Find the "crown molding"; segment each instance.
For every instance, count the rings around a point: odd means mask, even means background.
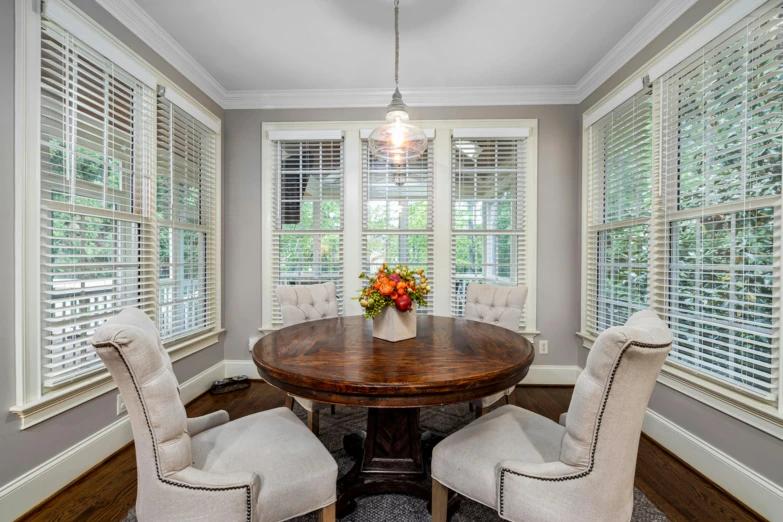
[[[454,88],[427,88],[404,90],[402,92],[407,106],[476,106],[574,104],[578,102],[575,86],[528,86],[526,87],[476,87]],[[391,99],[392,88],[387,89],[344,89],[228,91],[224,109],[340,108],[363,107],[382,107],[387,105]]]
[[[227,90],[144,10],[133,0],[95,0],[100,5],[163,58],[173,67],[222,107],[224,107],[227,95]]]
[[[624,65],[650,43],[670,25],[694,4],[698,0],[660,0],[646,16],[641,20],[578,82],[575,88],[577,92],[577,103],[581,103]]]
[[[391,89],[341,89],[228,91],[148,14],[133,0],[97,0],[98,3],[224,109],[269,109],[380,107],[389,104]],[[402,91],[408,106],[491,106],[514,105],[575,104],[583,101],[698,0],[660,0],[652,10],[575,85],[495,87],[425,88]]]

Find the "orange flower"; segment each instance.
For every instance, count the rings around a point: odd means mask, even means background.
[[[390,298],[394,301],[396,301],[397,300],[399,296],[398,296],[397,292],[392,292],[390,296]]]
[[[368,297],[371,293],[371,290],[369,288],[365,290],[367,291],[365,293]]]
[[[394,291],[394,287],[391,284],[387,283],[381,283],[379,288],[378,289],[378,290],[381,295],[388,296]]]
[[[406,291],[407,285],[405,282],[401,282],[397,284],[396,287],[398,293],[402,293]]]

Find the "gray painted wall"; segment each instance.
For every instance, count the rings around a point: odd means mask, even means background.
[[[657,384],[653,392],[649,408],[778,484],[783,485],[783,441],[765,433],[713,408],[661,384]],[[721,0],[700,0],[652,42],[635,56],[579,106],[579,116],[588,109],[721,3]],[[589,351],[580,346],[578,356],[580,366],[584,366]]]
[[[542,338],[550,341],[549,355],[536,355],[535,364],[575,365],[578,343],[574,334],[579,328],[579,303],[575,297],[580,289],[578,208],[580,196],[578,182],[579,130],[576,106],[463,107],[414,108],[411,118],[425,120],[458,119],[539,119],[539,129],[537,326]],[[224,123],[226,147],[224,187],[225,191],[225,295],[226,359],[249,359],[248,338],[256,334],[261,324],[260,260],[261,252],[261,122],[320,121],[376,121],[383,116],[383,108],[374,109],[276,110],[226,110]]]
[[[4,412],[0,426],[0,486],[16,478],[116,420],[116,391],[106,394],[56,417],[23,431],[17,416],[8,410],[15,404],[15,356],[14,323],[15,319],[14,280],[14,90],[14,0],[1,0],[0,5],[0,174],[0,259],[0,287],[4,290],[0,295],[0,326],[2,349],[0,353],[0,411]],[[75,4],[220,117],[224,116],[222,109],[183,77],[110,15],[93,0],[74,0]],[[181,383],[223,359],[223,342],[174,363],[175,372]]]

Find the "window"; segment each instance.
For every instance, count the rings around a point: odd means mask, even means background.
[[[154,153],[150,145],[154,128],[155,97],[151,89],[117,67],[57,25],[44,20],[41,33],[41,230],[41,330],[42,384],[45,392],[102,370],[104,366],[89,343],[94,329],[124,307],[135,306],[152,314],[155,310],[155,287],[150,278],[156,267],[155,235],[149,210],[152,199],[150,173]]]
[[[451,294],[451,313],[457,317],[463,317],[467,287],[470,282],[506,286],[528,285],[525,257],[529,255],[526,240],[527,138],[512,138],[508,139],[469,137],[470,133],[456,132],[452,142],[452,174],[451,178],[452,208],[451,268],[452,275]],[[525,327],[524,312],[521,327]]]
[[[338,304],[341,314],[343,308],[343,143],[339,130],[336,138],[312,139],[277,140],[274,144],[274,164],[273,271],[274,285],[308,285],[333,281],[337,287]],[[274,299],[273,324],[283,324],[278,302]]]
[[[421,159],[413,163],[401,166],[396,166],[374,159],[366,140],[362,140],[363,244],[362,248],[363,270],[369,273],[375,273],[383,263],[408,265],[411,269],[423,268],[428,275],[433,275],[433,163],[434,145],[431,139],[428,147]],[[416,312],[424,314],[431,313],[436,289],[428,296],[428,306],[419,308]]]
[[[631,313],[650,306],[668,322],[675,340],[664,373],[678,390],[687,381],[692,395],[713,405],[715,395],[734,408],[732,414],[747,421],[748,404],[759,419],[748,421],[769,431],[764,419],[783,418],[783,406],[780,400],[780,280],[783,95],[779,48],[783,37],[781,1],[761,7],[730,28],[724,20],[718,30],[708,24],[680,42],[679,47],[651,62],[652,83],[619,105],[614,103],[632,84],[604,104],[615,108],[598,107],[586,116],[586,214],[583,336],[589,341],[606,328],[623,323]],[[607,114],[593,123],[588,124],[594,113]],[[704,34],[717,35],[708,44]]]
[[[651,202],[652,130],[652,89],[646,88],[630,100],[608,114],[590,127],[588,132],[589,174],[587,223],[588,227],[586,325],[587,330],[595,335],[610,327],[624,324],[630,315],[647,307],[648,279],[648,239]]]
[[[535,220],[537,125],[536,120],[504,120],[502,129],[494,122],[425,121],[416,123],[428,135],[428,149],[418,161],[398,167],[374,160],[365,141],[374,125],[370,122],[262,123],[262,313],[261,332],[281,327],[281,317],[275,296],[277,285],[315,284],[330,281],[336,283],[341,315],[362,315],[358,301],[352,299],[363,285],[359,273],[376,271],[381,263],[402,264],[426,270],[434,289],[417,314],[461,315],[462,306],[457,303],[457,287],[463,300],[467,281],[504,285],[528,285],[529,293],[519,330],[531,337],[535,335]]]
[[[159,327],[163,341],[168,342],[213,328],[216,323],[216,268],[215,264],[216,186],[216,133],[161,95],[158,99],[157,122],[157,221],[159,233]]]
[[[23,277],[19,306],[23,328],[17,337],[17,357],[25,371],[17,372],[17,405],[12,408],[26,428],[115,388],[113,382],[90,344],[95,329],[126,307],[136,307],[146,312],[159,327],[165,346],[175,360],[216,342],[219,334],[218,281],[219,126],[220,122],[173,86],[157,85],[166,79],[96,26],[86,23],[82,14],[66,2],[48,0],[41,16],[27,8],[19,15],[24,22],[39,25],[40,31],[26,32],[22,70],[17,74],[17,85],[33,106],[22,109],[17,131],[25,155],[16,172],[23,218],[16,260]],[[169,94],[156,98],[156,88]]]
[[[778,390],[780,262],[775,253],[780,251],[781,140],[783,107],[782,73],[779,58],[781,8],[775,8],[754,20],[734,28],[702,49],[659,80],[663,118],[661,123],[662,141],[663,224],[667,238],[662,256],[669,265],[664,280],[658,282],[665,296],[662,310],[676,336],[670,361],[766,400],[776,400]]]

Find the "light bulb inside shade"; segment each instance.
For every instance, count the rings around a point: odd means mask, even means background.
[[[428,143],[425,133],[420,129],[403,121],[393,121],[379,127],[372,132],[368,139],[369,148],[373,156],[379,160],[393,164],[407,164],[418,160],[427,149]]]
[[[404,133],[403,129],[399,120],[396,120],[393,127],[392,132],[391,140],[393,145],[398,148],[402,146],[405,142]]]

